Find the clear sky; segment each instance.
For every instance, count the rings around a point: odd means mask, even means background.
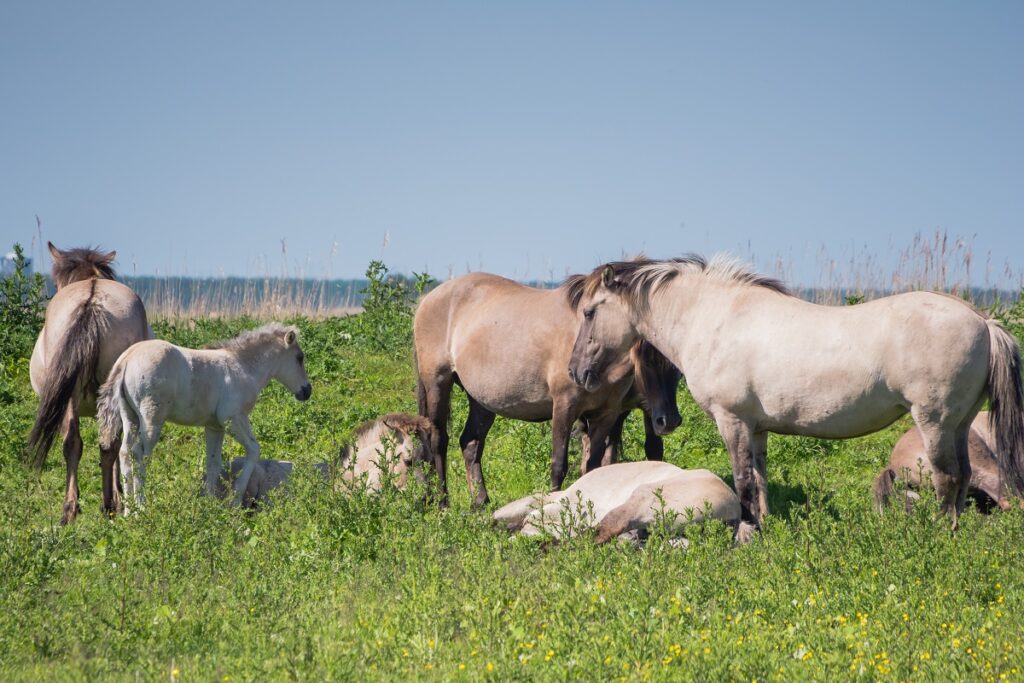
[[[1024,5],[1020,2],[928,2],[365,2],[3,2],[0,11],[0,246],[33,240],[39,215],[43,236],[63,246],[96,243],[119,250],[122,273],[356,276],[376,257],[401,272],[426,270],[441,277],[479,268],[519,278],[556,278],[641,249],[652,256],[730,251],[767,269],[781,258],[791,279],[812,285],[820,272],[822,250],[835,259],[868,253],[884,265],[918,233],[966,237],[978,260],[1024,268]]]

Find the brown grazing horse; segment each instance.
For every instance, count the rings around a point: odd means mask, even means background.
[[[102,253],[91,249],[60,250],[49,242],[53,263],[52,275],[57,291],[47,308],[44,325],[35,345],[30,364],[31,383],[40,400],[37,416],[29,438],[30,455],[36,468],[41,469],[58,430],[64,434],[64,454],[67,472],[66,492],[61,524],[72,522],[80,511],[77,472],[83,446],[79,426],[80,416],[95,416],[96,392],[120,354],[135,342],[149,338],[151,334],[142,302],[131,289],[117,282],[111,264],[117,252]],[[120,483],[115,471],[120,439],[109,448],[101,450],[103,510],[112,515],[120,506]]]
[[[1001,484],[998,459],[995,454],[996,442],[990,427],[990,413],[982,410],[973,420],[968,437],[968,453],[971,471],[968,494],[982,510],[988,510],[994,505],[1004,510],[1012,507]],[[923,484],[926,476],[932,476],[934,471],[929,461],[920,430],[915,425],[901,437],[893,449],[888,465],[879,474],[873,484],[876,508],[882,510],[894,492],[894,482],[904,479],[911,488],[918,488]]]
[[[487,273],[472,273],[442,284],[423,298],[415,314],[414,327],[419,412],[434,424],[430,447],[444,505],[446,501],[447,426],[452,385],[459,384],[469,398],[469,415],[460,439],[472,501],[476,507],[489,501],[480,464],[486,437],[496,415],[526,421],[552,421],[551,487],[559,490],[567,472],[570,431],[576,419],[584,418],[592,448],[585,449],[584,472],[612,458],[616,448],[616,429],[620,430],[624,412],[645,403],[648,455],[661,457],[660,435],[673,431],[681,422],[675,400],[680,373],[649,345],[637,345],[607,363],[608,382],[595,392],[579,388],[566,372],[579,319],[570,300],[581,293],[581,276],[571,277],[558,289],[538,289]]]

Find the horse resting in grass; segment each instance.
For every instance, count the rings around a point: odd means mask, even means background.
[[[145,341],[132,346],[120,356],[100,390],[98,413],[101,425],[100,444],[109,449],[123,426],[124,437],[120,452],[120,464],[127,492],[138,506],[145,503],[143,492],[145,464],[158,440],[165,422],[204,427],[206,434],[206,491],[213,496],[217,493],[222,464],[221,452],[225,430],[244,447],[246,461],[234,482],[235,502],[240,505],[260,454],[259,446],[252,433],[248,417],[262,389],[273,379],[278,380],[301,401],[307,400],[312,393],[296,328],[275,323],[270,323],[209,349],[192,350],[158,340]]]
[[[447,499],[446,466],[448,440],[447,425],[453,384],[463,387],[469,399],[469,414],[460,439],[472,503],[479,507],[489,501],[481,466],[486,437],[496,415],[519,420],[552,422],[551,487],[559,490],[568,470],[568,447],[571,429],[577,419],[584,419],[588,435],[582,466],[584,472],[612,460],[620,442],[622,423],[629,409],[644,406],[647,457],[661,459],[661,435],[673,431],[681,422],[675,399],[680,372],[651,347],[637,343],[607,361],[606,381],[598,391],[582,391],[565,373],[579,320],[570,300],[583,276],[572,276],[558,289],[538,289],[487,273],[472,273],[444,283],[421,299],[413,323],[419,412],[435,425],[430,447],[443,505]]]
[[[767,512],[766,455],[768,432],[843,439],[878,431],[909,410],[920,432],[942,508],[951,515],[954,530],[965,502],[971,474],[967,438],[973,418],[988,397],[1002,480],[1018,495],[1024,488],[1024,428],[1019,347],[1001,326],[958,299],[942,294],[919,292],[894,295],[852,306],[832,307],[809,303],[791,295],[779,281],[749,271],[732,260],[716,258],[709,263],[694,255],[664,261],[640,259],[603,265],[587,276],[578,305],[583,314],[568,370],[580,386],[592,392],[615,380],[608,367],[642,337],[682,370],[694,399],[715,422],[729,452],[743,519],[736,540],[747,541]]]
[[[132,344],[152,337],[143,303],[131,289],[115,280],[116,275],[111,265],[117,252],[104,253],[91,249],[74,249],[63,251],[48,243],[53,262],[52,275],[57,291],[47,306],[44,325],[35,344],[30,363],[31,384],[40,401],[35,421],[28,440],[29,452],[37,469],[41,470],[57,432],[63,432],[66,469],[66,488],[61,524],[72,522],[80,511],[78,477],[78,466],[83,449],[78,418],[95,416],[97,390],[120,354]],[[116,463],[119,444],[115,437],[100,453],[102,478],[102,510],[113,515],[122,505]]]
[[[982,410],[973,420],[968,437],[968,453],[971,470],[968,494],[982,511],[988,511],[995,507],[1006,510],[1013,506],[1005,494],[999,470],[999,460],[995,455],[997,446],[990,425],[990,413]],[[923,439],[918,428],[912,427],[898,441],[893,449],[888,464],[877,476],[873,486],[876,508],[880,511],[884,508],[895,491],[894,482],[902,480],[912,489],[920,488],[933,473],[925,451]],[[916,499],[918,495],[911,491],[906,491],[906,502],[908,509],[912,499]],[[1024,508],[1024,499],[1018,504]]]

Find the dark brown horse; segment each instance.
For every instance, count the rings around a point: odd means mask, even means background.
[[[120,354],[132,344],[151,337],[144,306],[138,296],[129,288],[117,282],[111,264],[117,252],[102,253],[91,249],[59,250],[50,242],[49,249],[53,259],[52,276],[58,290],[47,308],[44,325],[35,345],[30,364],[30,375],[33,388],[40,398],[36,419],[29,438],[29,452],[36,469],[42,468],[56,434],[62,431],[67,472],[62,524],[73,521],[80,510],[77,471],[83,448],[79,427],[80,416],[95,416],[96,392]],[[103,510],[113,514],[121,504],[116,464],[120,439],[109,448],[101,450]]]
[[[414,331],[420,413],[434,424],[431,448],[442,496],[446,498],[447,425],[452,387],[457,384],[467,392],[470,413],[460,439],[473,505],[482,505],[489,501],[480,465],[486,437],[496,415],[527,421],[552,421],[551,487],[559,490],[567,472],[570,431],[576,419],[584,418],[590,443],[597,447],[585,448],[583,472],[613,459],[624,413],[644,402],[648,455],[661,457],[661,435],[672,431],[681,421],[675,402],[679,373],[670,363],[651,360],[657,350],[640,344],[608,362],[606,370],[609,381],[596,392],[578,387],[566,372],[579,319],[570,300],[581,293],[579,276],[570,278],[558,289],[536,289],[492,274],[474,273],[444,283],[422,299],[415,316]]]

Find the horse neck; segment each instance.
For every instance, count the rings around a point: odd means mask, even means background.
[[[633,308],[633,324],[639,333],[678,368],[685,373],[686,360],[684,352],[685,344],[689,331],[696,328],[695,320],[703,313],[703,296],[708,288],[708,283],[698,276],[680,275],[649,295],[646,308]]]
[[[277,352],[269,346],[265,346],[231,352],[237,366],[251,384],[257,394],[270,383]]]

